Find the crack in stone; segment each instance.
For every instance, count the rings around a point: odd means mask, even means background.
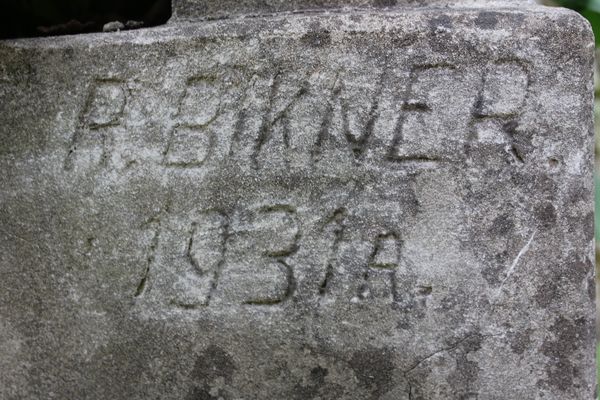
[[[522,257],[528,252],[537,232],[538,231],[534,231],[527,243],[523,246],[513,261],[505,277],[502,281],[497,291],[496,296],[493,298],[496,299],[501,295],[503,287],[508,280],[514,273],[519,262]]]
[[[420,359],[409,368],[402,371],[405,377],[410,373],[417,368],[423,363],[428,360],[437,355],[444,352],[448,352],[456,349],[462,344],[468,340],[475,337],[485,338],[503,336],[500,334],[489,334],[471,333],[449,346],[435,351],[424,357]]]

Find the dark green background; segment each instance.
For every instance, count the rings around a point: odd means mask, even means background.
[[[144,26],[153,26],[165,23],[171,15],[171,0],[0,0],[0,39],[5,38],[27,37],[63,34],[72,34],[101,31],[104,24],[113,21],[120,21],[124,23],[129,20],[143,21]]]

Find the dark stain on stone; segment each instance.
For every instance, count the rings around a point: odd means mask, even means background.
[[[512,335],[510,342],[510,346],[513,353],[520,355],[524,353],[527,349],[531,347],[531,335],[534,331],[528,327],[527,329],[521,330]]]
[[[577,259],[576,256],[571,256],[569,261],[557,261],[556,265],[552,265],[549,272],[542,281],[543,282],[536,291],[534,299],[538,306],[545,308],[550,307],[553,303],[561,301],[560,294],[561,287],[566,291],[576,291],[580,289],[592,273],[594,266],[592,261],[587,259]],[[588,294],[591,299],[595,297],[593,284],[590,289],[588,286]]]
[[[586,189],[578,182],[571,184],[568,190],[568,201],[572,203],[582,202],[586,202],[590,199],[591,195],[588,189]]]
[[[465,389],[469,387],[469,383],[476,381],[479,374],[480,368],[477,362],[468,360],[467,355],[465,354],[461,354],[457,357],[456,362],[457,364],[456,371],[450,374],[451,380],[455,381],[457,386]],[[460,384],[457,382],[461,382]]]
[[[450,379],[455,382],[456,387],[468,392],[473,381],[476,381],[479,374],[480,368],[478,363],[468,359],[468,353],[474,353],[480,350],[482,346],[483,338],[480,334],[473,334],[460,344],[460,345],[457,349],[458,351],[455,356],[457,368],[450,375]]]
[[[583,230],[585,237],[586,240],[591,241],[594,239],[594,233],[595,235],[594,226],[594,212],[589,212],[583,219]]]
[[[234,373],[236,369],[234,362],[230,355],[217,346],[211,345],[204,350],[198,357],[192,370],[190,378],[197,383],[188,393],[187,400],[210,400],[218,398],[214,397],[210,394],[210,385],[218,378],[222,377],[226,383],[231,382]]]
[[[535,180],[534,190],[539,191],[540,195],[545,197],[549,199],[555,199],[556,195],[559,191],[556,180],[550,176],[546,174],[537,177]]]
[[[477,17],[475,21],[476,26],[483,29],[492,29],[497,26],[498,22],[499,13],[495,12],[486,11],[484,12],[480,12]]]
[[[460,326],[464,325],[468,311],[473,301],[473,294],[469,293],[462,289],[457,289],[454,293],[444,296],[441,300],[439,305],[433,309],[434,312],[443,312],[447,320],[452,322],[453,326]],[[483,299],[474,300],[479,303],[484,300]]]
[[[219,398],[211,395],[209,387],[206,385],[202,385],[204,386],[197,386],[193,387],[186,397],[186,400],[218,400]]]
[[[74,60],[75,56],[75,52],[73,48],[71,47],[67,47],[64,51],[62,55],[63,55],[63,61],[70,61]]]
[[[539,307],[544,308],[544,309],[549,307],[555,299],[557,299],[559,295],[559,289],[558,287],[559,281],[554,281],[554,279],[548,279],[540,286],[539,286],[534,297],[534,299]]]
[[[552,227],[556,224],[557,218],[556,212],[554,206],[550,203],[545,203],[545,204],[537,206],[534,211],[534,215],[539,224],[542,227],[547,229]]]
[[[316,48],[325,47],[331,44],[331,35],[329,31],[323,29],[318,26],[312,26],[310,31],[305,34],[301,37],[302,42],[310,47]]]
[[[217,346],[211,345],[200,354],[195,364],[192,372],[192,376],[198,379],[206,381],[211,381],[219,377],[223,377],[226,381],[230,381],[236,368],[231,356]]]
[[[328,374],[328,369],[318,366],[313,368],[310,372],[310,381],[306,384],[299,384],[295,385],[292,396],[292,398],[300,400],[307,399],[311,399],[317,396],[319,396],[321,389],[325,384],[325,379]]]
[[[325,383],[325,378],[328,374],[328,370],[327,369],[320,366],[317,366],[311,370],[310,377],[311,375],[311,380],[321,385]]]
[[[392,382],[392,375],[395,367],[392,361],[392,352],[385,348],[381,349],[372,348],[355,352],[349,362],[349,364],[360,384],[370,393],[372,399],[377,399],[388,391]]]
[[[407,330],[411,328],[412,326],[412,324],[409,317],[404,315],[397,321],[396,327],[397,329],[402,330]],[[394,304],[393,307],[395,304],[394,302]]]
[[[572,285],[576,287],[580,287],[581,283],[585,280],[589,273],[593,271],[594,267],[593,263],[589,260],[585,259],[583,260],[575,260],[565,265],[565,270],[562,274]]]
[[[396,5],[397,4],[397,0],[375,0],[373,4],[376,7],[382,7],[380,8],[388,7],[392,7]]]
[[[443,398],[462,399],[470,399],[470,395],[474,393],[474,382],[476,382],[481,370],[480,366],[476,361],[470,360],[469,353],[474,353],[480,350],[482,346],[484,338],[478,331],[468,336],[456,345],[446,351],[440,352],[438,358],[443,358],[450,364],[453,359],[456,367],[448,370],[448,375],[445,380],[451,385],[452,395]],[[409,399],[420,400],[426,400],[431,398],[431,393],[422,391],[421,382],[434,374],[436,366],[440,365],[437,361],[430,359],[423,363],[417,368],[413,369],[407,377],[410,382],[410,392]]]
[[[346,387],[338,384],[330,383],[323,387],[320,393],[320,400],[336,400],[344,397],[347,392]]]
[[[549,329],[555,338],[545,340],[541,348],[541,352],[550,359],[545,369],[548,378],[542,382],[548,386],[566,392],[580,376],[581,371],[570,359],[576,357],[576,352],[585,344],[587,335],[581,333],[585,331],[586,325],[591,332],[589,321],[582,317],[572,321],[560,315]]]
[[[495,262],[487,265],[482,268],[481,274],[488,284],[494,286],[499,285],[502,280],[501,275],[505,268],[508,258],[508,254],[505,250],[504,252],[495,254]]]
[[[494,219],[490,228],[488,232],[496,236],[505,236],[512,231],[514,227],[514,223],[507,214],[503,214]]]
[[[461,347],[464,351],[465,353],[469,353],[478,351],[481,349],[483,340],[483,336],[480,336],[482,335],[478,333],[470,336],[465,340],[461,343]]]

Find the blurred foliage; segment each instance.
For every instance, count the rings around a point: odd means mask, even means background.
[[[171,10],[171,0],[0,0],[0,39],[7,38],[67,34],[101,31],[104,24],[113,21],[120,21],[124,23],[128,20],[142,21],[146,27],[165,23],[170,16]]]

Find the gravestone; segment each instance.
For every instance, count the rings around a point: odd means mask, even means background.
[[[0,399],[383,399],[406,400],[592,399],[595,390],[592,171],[592,89],[593,37],[587,22],[571,11],[539,7],[524,1],[471,2],[358,0],[232,1],[175,0],[172,20],[165,26],[135,31],[0,42]]]

